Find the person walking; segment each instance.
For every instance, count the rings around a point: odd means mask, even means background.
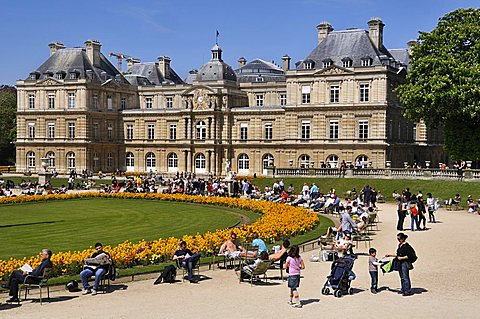
[[[407,201],[405,197],[403,196],[402,195],[399,199],[399,202],[397,211],[398,215],[397,230],[402,231],[403,231],[404,220],[407,214]]]
[[[432,223],[432,222],[435,223],[435,214],[434,216],[435,210],[435,201],[431,193],[427,193],[427,203],[429,218],[429,222]]]
[[[409,273],[410,270],[413,269],[413,264],[417,259],[415,251],[406,241],[408,237],[405,233],[397,233],[397,239],[399,243],[396,254],[386,254],[385,257],[395,257],[397,264],[397,269],[399,273],[401,284],[401,291],[403,296],[408,296],[412,295],[411,284]]]
[[[300,282],[300,276],[301,270],[305,269],[305,264],[299,253],[299,248],[296,244],[289,249],[288,254],[285,265],[285,269],[288,270],[288,286],[290,290],[289,300],[289,304],[295,307],[300,308],[302,307],[299,296],[298,289]]]

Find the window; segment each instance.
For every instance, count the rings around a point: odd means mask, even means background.
[[[28,101],[29,109],[34,109],[35,107],[35,95],[31,94],[28,97]]]
[[[107,127],[107,137],[109,141],[112,141],[113,139],[113,124],[109,123]]]
[[[302,104],[309,104],[310,102],[310,86],[302,86]]]
[[[337,120],[330,120],[330,127],[329,138],[332,139],[338,139],[339,137],[339,121]]]
[[[313,69],[313,63],[314,62],[309,61],[305,62],[305,69]]]
[[[336,168],[338,167],[339,157],[336,155],[329,155],[331,156],[327,157],[327,162],[330,168]]]
[[[344,59],[342,61],[342,66],[345,68],[350,68],[352,65],[352,60],[348,58]]]
[[[287,103],[287,95],[285,94],[280,94],[280,104],[281,106],[285,106]]]
[[[362,58],[361,61],[361,66],[371,66],[372,60],[371,58]]]
[[[97,123],[93,123],[93,140],[97,140],[99,137],[99,133],[98,135],[99,129],[99,124]]]
[[[369,84],[360,84],[360,102],[368,102],[369,100]]]
[[[359,139],[366,140],[364,139],[368,139],[368,120],[359,120]]]
[[[166,108],[173,108],[173,97],[171,96],[167,96],[166,99]]]
[[[167,159],[167,163],[168,169],[173,169],[178,168],[178,157],[176,153],[172,153],[168,155]]]
[[[47,137],[48,139],[52,139],[55,138],[55,123],[48,123],[47,128]]]
[[[126,157],[126,166],[129,167],[134,167],[134,157],[133,153],[129,152],[127,152]]]
[[[321,63],[323,64],[323,68],[327,68],[331,66],[332,64],[332,60],[325,60]]]
[[[127,107],[127,98],[123,97],[121,99],[121,110],[125,110]]]
[[[132,140],[134,136],[134,128],[133,124],[127,124],[126,129],[126,139],[128,140]]]
[[[69,122],[68,125],[68,138],[70,139],[74,139],[75,137],[75,123],[71,122]]]
[[[71,109],[75,108],[75,93],[68,93],[68,107]]]
[[[310,121],[307,121],[303,120],[301,124],[301,139],[307,140],[305,139],[310,139]]]
[[[29,152],[26,154],[27,158],[27,166],[30,170],[30,168],[35,168],[35,153],[33,152]]]
[[[63,79],[63,74],[61,73],[56,73],[55,76],[55,78],[60,80]]]
[[[145,100],[145,108],[148,109],[152,109],[153,105],[153,101],[152,97],[146,97]]]
[[[361,155],[359,156],[358,156],[355,162],[356,165],[359,165],[357,166],[363,168],[367,167],[368,163],[368,157],[365,155]]]
[[[108,95],[107,98],[107,108],[108,110],[112,110],[113,108],[113,100],[111,95]]]
[[[274,166],[274,159],[273,155],[269,154],[265,154],[262,161],[263,163],[263,169],[266,169]]]
[[[266,123],[265,126],[265,140],[272,140],[273,138],[273,127],[272,123]]]
[[[176,140],[177,130],[177,124],[170,124],[169,135],[169,139],[172,140]]]
[[[310,166],[310,156],[304,154],[299,157],[299,164],[300,168],[309,168]]]
[[[206,162],[205,155],[201,153],[200,153],[196,155],[195,160],[195,168],[198,169],[205,169],[206,165]]]
[[[247,140],[248,138],[248,123],[241,123],[240,126],[240,139],[243,140]]]
[[[48,152],[46,155],[47,160],[48,158],[48,166],[51,168],[55,167],[55,153],[53,152]]]
[[[55,107],[55,93],[49,93],[48,96],[48,108],[50,109],[54,109]]]
[[[76,153],[71,152],[67,153],[67,169],[71,170],[76,168],[76,161],[75,154]]]
[[[156,158],[154,153],[150,152],[146,154],[146,168],[148,171],[153,170],[155,169],[156,165]]]
[[[30,139],[34,139],[35,137],[35,123],[28,123],[28,138]]]
[[[238,166],[239,170],[248,170],[249,168],[249,158],[247,154],[240,154],[238,161]]]
[[[112,167],[113,165],[113,155],[110,151],[108,154],[107,152],[107,165],[108,167]]]
[[[262,94],[257,94],[256,97],[256,106],[264,106],[264,95]]]
[[[147,139],[149,140],[153,140],[155,137],[155,124],[150,123],[150,124],[147,125]]]
[[[206,125],[204,121],[199,121],[196,126],[196,139],[199,140],[205,140],[206,138]]]
[[[98,94],[94,94],[93,97],[93,108],[95,109],[99,109],[99,101]]]
[[[77,74],[74,72],[69,74],[69,79],[77,79]]]
[[[339,103],[339,97],[340,89],[339,85],[333,85],[331,86],[330,87],[330,103]]]

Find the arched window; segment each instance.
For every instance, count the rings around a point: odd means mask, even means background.
[[[331,168],[337,168],[338,166],[339,161],[339,157],[336,155],[333,154],[327,157],[327,162]]]
[[[273,155],[266,153],[263,157],[262,163],[263,161],[263,169],[268,169],[266,168],[273,167],[274,165],[274,159]]]
[[[147,171],[154,170],[156,166],[156,157],[154,153],[150,152],[146,154],[146,167]]]
[[[205,169],[206,165],[206,159],[204,154],[200,153],[195,156],[195,168],[198,169]]]
[[[248,170],[249,168],[249,158],[247,154],[240,154],[238,160],[238,166],[239,170]]]
[[[201,140],[205,140],[206,138],[206,125],[204,121],[199,121],[196,126],[196,139]]]
[[[47,152],[46,157],[48,160],[48,165],[50,168],[54,168],[55,166],[55,153],[53,152]]]
[[[310,156],[305,154],[304,154],[299,157],[299,167],[302,168],[309,168],[310,166]]]
[[[76,160],[75,153],[71,152],[67,153],[67,169],[72,170],[70,169],[75,169],[76,165]]]
[[[368,157],[365,155],[359,155],[356,160],[355,162],[355,166],[358,167],[364,168],[367,167],[368,163]]]
[[[134,154],[131,152],[127,152],[126,155],[126,166],[129,167],[134,167]]]
[[[167,165],[169,170],[178,168],[178,157],[176,153],[170,153],[167,158]]]
[[[27,160],[27,167],[30,168],[35,168],[36,162],[35,153],[31,151],[26,154]]]

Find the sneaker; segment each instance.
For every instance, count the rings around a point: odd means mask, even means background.
[[[293,306],[293,307],[298,308],[302,308],[302,304],[300,303],[295,303]]]
[[[97,295],[97,290],[93,289],[92,292],[92,296],[95,295]]]
[[[91,289],[89,288],[85,289],[82,290],[82,295],[85,295],[91,293]]]
[[[288,301],[288,305],[292,305],[293,307],[294,303],[293,301],[292,301]]]
[[[372,289],[370,290],[372,294],[376,294],[378,291],[374,289]]]

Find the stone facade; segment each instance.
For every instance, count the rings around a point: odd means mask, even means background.
[[[224,175],[226,160],[230,161],[232,170],[241,175],[265,175],[268,167],[320,167],[323,163],[335,167],[341,160],[381,168],[390,160],[393,167],[402,167],[404,162],[440,162],[444,159],[440,134],[430,134],[423,123],[414,125],[403,119],[401,107],[393,91],[405,78],[408,67],[406,62],[395,59],[383,45],[383,23],[378,19],[371,19],[368,30],[348,30],[335,32],[327,22],[318,26],[318,45],[307,58],[296,63],[296,68],[290,69],[290,58],[284,55],[282,68],[258,58],[248,63],[244,57],[239,59],[239,68],[234,70],[222,60],[222,49],[217,45],[213,46],[211,60],[197,71],[191,71],[186,80],[182,81],[170,66],[171,59],[162,55],[156,63],[136,63],[129,61],[127,72],[121,74],[100,52],[100,42],[92,40],[87,41],[84,48],[66,48],[60,43],[50,43],[51,57],[27,78],[18,82],[17,145],[17,170],[38,172],[42,157],[49,157],[52,167],[61,172],[88,170],[149,172],[154,171],[163,173],[192,172],[199,174]]]

